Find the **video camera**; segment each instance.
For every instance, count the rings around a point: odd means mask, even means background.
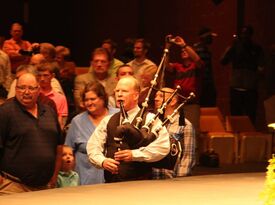
[[[20,49],[19,52],[21,55],[26,56],[32,56],[32,55],[40,53],[40,46],[37,46],[35,47],[31,50],[26,50]]]

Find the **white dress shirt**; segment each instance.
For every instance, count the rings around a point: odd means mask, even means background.
[[[142,162],[142,161],[147,162],[153,162],[158,161],[163,158],[168,154],[170,150],[170,146],[169,135],[165,127],[162,127],[159,132],[157,136],[156,140],[155,140],[145,147],[141,147],[137,149],[132,150],[132,160]],[[102,167],[102,163],[106,158],[104,155],[104,146],[106,142],[107,134],[107,124],[110,119],[112,115],[104,118],[97,127],[93,133],[88,141],[87,146],[87,153],[90,161],[98,167]],[[140,109],[137,105],[135,108],[127,112],[129,121],[132,122]],[[153,129],[162,125],[160,120],[156,120],[152,128]],[[154,114],[148,113],[146,117],[146,122],[147,122],[154,117]]]

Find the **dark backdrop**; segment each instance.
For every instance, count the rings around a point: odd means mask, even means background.
[[[184,37],[189,44],[195,43],[198,39],[197,35],[198,29],[202,26],[207,26],[212,28],[218,35],[211,47],[213,54],[215,80],[218,91],[218,104],[224,114],[229,114],[228,97],[228,84],[230,73],[230,66],[227,66],[229,69],[220,66],[219,59],[226,46],[232,41],[232,37],[243,24],[251,24],[255,29],[254,39],[262,45],[266,51],[270,44],[275,42],[275,28],[273,25],[275,6],[275,0],[169,0],[115,0],[65,0],[50,0],[46,1],[34,0],[11,0],[1,2],[0,23],[0,34],[9,39],[9,28],[11,23],[18,21],[24,24],[25,38],[33,42],[49,42],[55,45],[63,45],[67,46],[71,49],[74,59],[78,66],[89,66],[90,53],[94,48],[99,46],[101,41],[106,38],[111,38],[117,42],[119,46],[117,55],[121,54],[124,39],[128,37],[134,38],[139,37],[144,37],[151,43],[151,47],[149,55],[158,65],[163,52],[164,38],[166,34],[180,35]],[[260,108],[259,115],[262,115],[262,108]]]

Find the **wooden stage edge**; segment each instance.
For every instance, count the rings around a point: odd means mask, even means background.
[[[4,196],[0,196],[0,204],[3,205],[75,205],[144,205],[170,205],[168,204],[178,205],[262,205],[263,203],[259,196],[263,190],[265,181],[265,172],[258,173],[221,174],[213,175],[208,175],[184,177],[167,180],[134,181],[118,183],[93,185],[75,187],[71,187],[55,189]]]

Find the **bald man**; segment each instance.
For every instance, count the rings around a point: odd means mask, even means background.
[[[87,151],[90,161],[98,167],[105,169],[105,174],[104,174],[106,182],[113,182],[144,179],[151,179],[152,170],[150,164],[147,162],[152,162],[159,161],[167,155],[170,149],[169,136],[165,127],[163,127],[157,135],[155,140],[146,146],[135,149],[130,148],[125,141],[122,141],[122,148],[127,147],[117,152],[117,146],[114,137],[116,137],[116,128],[120,125],[121,113],[118,113],[104,118],[98,126],[90,138],[87,145]],[[121,101],[123,102],[125,110],[128,116],[128,119],[132,124],[141,109],[138,106],[138,101],[140,89],[138,81],[134,77],[131,76],[119,79],[115,90],[116,103],[118,107]],[[152,119],[154,115],[149,112],[146,116],[145,123]],[[161,125],[161,121],[156,121],[154,124],[152,129]],[[104,150],[108,151],[106,155],[104,155]]]
[[[0,195],[46,189],[50,185],[55,185],[61,160],[61,147],[62,141],[61,132],[56,113],[47,105],[41,103],[38,99],[40,88],[35,75],[30,73],[25,73],[18,78],[16,85],[16,93],[15,98],[11,98],[7,102],[0,106],[0,165],[1,169],[0,184]]]

